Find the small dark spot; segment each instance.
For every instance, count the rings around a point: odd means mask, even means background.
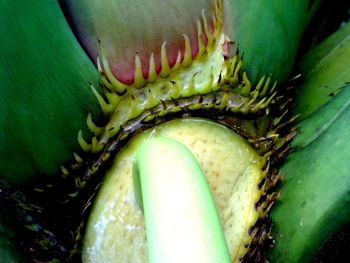
[[[218,81],[219,85],[221,83],[222,75],[222,70],[221,69],[219,76]]]
[[[333,93],[332,91],[329,95],[330,97],[334,97],[335,95],[334,91]]]
[[[303,201],[300,205],[301,208],[305,207],[305,206],[307,202],[305,201]]]

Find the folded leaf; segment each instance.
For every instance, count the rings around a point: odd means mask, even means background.
[[[78,131],[86,126],[85,121],[89,111],[98,112],[98,104],[89,87],[89,82],[95,83],[98,79],[97,71],[77,42],[66,21],[57,2],[41,0],[20,2],[7,0],[0,3],[2,14],[0,18],[1,47],[0,58],[0,161],[1,177],[5,178],[12,183],[23,183],[39,175],[57,173],[61,164],[72,158],[72,152],[79,148],[76,138]]]

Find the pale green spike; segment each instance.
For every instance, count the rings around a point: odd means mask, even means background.
[[[145,82],[145,80],[143,76],[142,70],[142,66],[140,58],[138,55],[135,55],[135,70],[134,81],[133,86],[136,87],[140,87],[144,86]]]
[[[288,109],[284,111],[281,116],[278,117],[273,120],[273,125],[274,127],[277,126],[288,112],[289,111]]]
[[[224,110],[222,109],[226,108],[228,101],[229,97],[228,93],[224,93],[223,97],[222,98],[219,106],[217,106],[218,111],[219,110]]]
[[[250,94],[251,90],[251,84],[247,76],[246,72],[244,72],[242,77],[243,79],[243,83],[244,85],[242,90],[242,94],[246,96],[248,96]]]
[[[64,176],[68,176],[69,174],[69,173],[68,169],[63,166],[61,166],[61,171]]]
[[[87,125],[90,131],[96,136],[100,136],[102,133],[104,129],[105,128],[103,128],[96,126],[92,119],[91,113],[89,113],[87,119]]]
[[[103,84],[106,88],[110,90],[114,90],[114,87],[113,86],[106,77],[103,71],[100,60],[99,56],[97,56],[97,67],[99,72],[100,78]]]
[[[234,74],[238,58],[238,56],[236,55],[234,56],[232,56],[234,57],[226,61],[227,73],[227,74],[230,78],[234,76]]]
[[[243,100],[240,105],[234,106],[230,108],[231,112],[235,113],[240,112],[240,110],[245,103],[244,102]]]
[[[157,77],[156,68],[154,57],[154,56],[153,52],[150,57],[149,69],[148,82],[153,82],[155,81]]]
[[[185,49],[184,58],[182,64],[182,65],[186,67],[191,65],[192,61],[192,52],[191,45],[189,37],[185,34],[183,34],[184,39],[185,43]]]
[[[221,0],[216,0],[215,3],[215,17],[214,21],[218,24],[215,25],[218,25],[221,21],[222,13],[221,9],[222,11],[222,5]]]
[[[108,101],[108,103],[114,107],[116,107],[116,106],[120,101],[121,99],[121,95],[120,97],[117,93],[111,92],[105,92],[105,96],[107,97]]]
[[[196,93],[195,86],[195,80],[196,74],[193,74],[191,78],[190,82],[188,86],[183,92],[183,97],[187,97],[191,96]]]
[[[205,48],[203,40],[202,26],[200,21],[199,20],[198,18],[197,21],[197,30],[198,46],[199,50],[198,51],[197,58],[199,58],[204,54],[205,50]]]
[[[180,68],[181,64],[182,54],[181,56],[181,52],[179,49],[176,61],[172,69],[174,71],[178,70]]]
[[[75,160],[78,164],[82,164],[83,163],[83,159],[76,153],[74,151],[73,155]]]
[[[267,107],[275,96],[276,96],[277,92],[274,92],[268,99],[267,101],[262,104],[261,104],[260,108],[262,109]]]
[[[103,144],[100,144],[97,138],[95,137],[92,138],[91,151],[93,153],[97,153],[101,151],[103,147]]]
[[[254,106],[252,109],[253,114],[254,113],[258,111],[258,110],[263,108],[262,106],[266,100],[266,97],[263,98],[255,105]]]
[[[171,81],[172,86],[171,91],[171,98],[176,99],[180,98],[181,96],[181,92],[182,92],[181,88],[178,84],[177,82],[173,81]]]
[[[214,84],[213,85],[214,79],[213,72],[213,68],[211,68],[211,72],[210,73],[209,78],[206,84],[202,85],[202,87],[199,87],[198,92],[200,94],[206,94],[210,92],[211,91]]]
[[[78,133],[78,142],[82,150],[86,152],[90,152],[92,147],[91,148],[91,144],[88,144],[83,137],[82,131],[81,129]]]
[[[204,30],[208,41],[207,45],[209,48],[212,44],[214,40],[214,38],[212,34],[209,29],[208,24],[207,18],[206,17],[205,12],[206,11],[202,10],[202,17],[204,26]]]
[[[277,93],[275,91],[277,87],[277,81],[275,81],[273,86],[272,87],[269,91],[269,94]]]
[[[113,87],[114,90],[119,93],[123,93],[127,88],[127,86],[114,77],[113,73],[111,71],[108,60],[107,59],[104,55],[103,47],[100,48],[102,63],[104,72],[107,78],[111,83]]]
[[[170,73],[171,72],[167,55],[166,46],[166,42],[164,42],[161,47],[161,69],[160,73],[159,73],[162,78],[167,77]]]
[[[239,73],[241,68],[243,64],[243,61],[241,59],[237,62],[239,63],[233,67],[233,75],[230,79],[230,80],[233,84],[237,84],[239,79]],[[236,55],[234,58],[235,64],[237,59],[238,61],[238,56]]]
[[[213,80],[212,89],[212,91],[218,91],[220,87],[220,82],[223,77],[222,75],[222,71],[221,73],[220,71],[219,76],[217,76],[217,80],[215,83],[215,80]],[[214,74],[213,77],[214,78]]]
[[[86,181],[80,181],[82,180],[78,177],[76,177],[75,180],[75,184],[76,188],[81,189],[85,187],[86,183]]]
[[[265,74],[259,81],[255,88],[255,91],[260,91],[260,90],[264,83],[265,79]]]
[[[266,81],[262,91],[260,92],[259,96],[261,97],[265,96],[269,89],[271,80],[271,76],[269,76]]]
[[[252,104],[253,103],[255,102],[259,94],[259,90],[258,92],[257,90],[253,92],[253,96],[249,102],[248,104],[249,108]]]
[[[91,88],[104,114],[106,115],[110,114],[113,110],[114,109],[113,105],[106,103],[103,97],[101,96],[93,85],[90,85]]]

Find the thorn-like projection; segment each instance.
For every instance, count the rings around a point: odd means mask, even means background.
[[[255,113],[263,108],[263,106],[262,106],[265,102],[266,101],[266,97],[265,97],[258,102],[258,103],[253,106],[252,111],[254,113]]]
[[[252,97],[250,101],[248,103],[249,107],[255,102],[259,94],[259,91],[255,90],[252,95]]]
[[[221,100],[220,104],[216,107],[218,110],[222,110],[226,109],[229,98],[229,94],[225,92]]]
[[[203,85],[198,91],[199,94],[205,94],[209,93],[212,89],[214,85],[214,80],[213,69],[211,69],[211,74],[210,72],[209,78],[206,84]]]
[[[95,124],[92,119],[91,113],[89,113],[87,119],[87,125],[90,131],[96,136],[100,136],[102,133],[104,129],[105,128],[99,127],[96,125]]]
[[[105,96],[107,97],[108,103],[109,104],[113,105],[114,107],[120,102],[121,98],[122,97],[117,94],[118,93],[111,92],[105,92]]]
[[[200,21],[199,20],[198,18],[197,23],[197,34],[198,48],[199,50],[198,51],[197,58],[201,57],[204,54],[205,50],[205,46],[203,40],[202,26]]]
[[[272,94],[265,102],[260,105],[260,109],[267,108],[267,107],[275,96],[276,96],[277,92],[276,92]]]
[[[100,144],[97,138],[95,137],[92,138],[91,148],[91,152],[93,153],[97,153],[101,151],[103,147],[103,144]]]
[[[156,67],[154,58],[154,54],[152,53],[150,57],[149,68],[148,82],[154,82],[156,80],[157,76]]]
[[[106,89],[114,91],[115,90],[113,86],[109,80],[107,78],[103,70],[101,65],[100,58],[101,57],[97,56],[97,66],[100,77],[101,80],[103,84],[106,88]]]
[[[106,103],[106,102],[102,96],[101,96],[93,85],[90,85],[91,89],[98,101],[102,110],[105,115],[109,115],[113,110],[113,105]]]
[[[67,177],[69,174],[69,172],[67,168],[63,166],[61,166],[62,177]]]
[[[166,46],[166,42],[164,42],[161,47],[161,69],[160,73],[159,73],[162,78],[167,77],[170,73],[170,68],[167,53]]]
[[[178,53],[176,61],[172,69],[174,71],[178,70],[179,69],[181,65],[181,61],[182,57],[181,52],[182,51],[178,50]]]
[[[265,96],[268,91],[268,90],[270,86],[271,79],[270,75],[267,79],[263,88],[259,95],[261,97]],[[275,84],[276,86],[276,81]]]
[[[78,164],[82,164],[83,163],[83,159],[76,153],[74,151],[73,155],[75,160]]]
[[[182,65],[186,67],[190,66],[192,62],[192,52],[191,45],[189,37],[185,34],[183,34],[184,39],[185,43],[184,59],[183,60]]]
[[[246,72],[244,72],[242,77],[243,79],[242,78],[243,85],[242,94],[246,96],[248,96],[250,94],[251,90],[251,84],[247,76]]]
[[[172,81],[170,82],[172,87],[171,88],[171,98],[174,99],[179,99],[177,98],[181,97],[181,88],[177,82],[176,81]]]
[[[76,177],[75,180],[75,185],[77,189],[81,189],[85,187],[86,183],[86,181],[80,181],[82,180],[78,177]]]
[[[141,87],[145,84],[145,80],[143,76],[142,67],[141,61],[139,56],[137,55],[135,55],[135,69],[134,82],[134,86],[137,87]]]
[[[212,44],[214,40],[214,38],[212,34],[209,29],[208,24],[208,23],[204,10],[202,10],[202,16],[204,27],[205,34],[207,38],[207,45],[209,48]]]
[[[264,83],[265,79],[265,74],[259,81],[255,88],[255,91],[260,91],[260,90]]]
[[[194,94],[195,94],[196,90],[195,89],[195,80],[196,74],[193,74],[187,88],[183,91],[183,97],[188,97]]]
[[[276,93],[277,83],[277,81],[275,81],[273,86],[272,87],[269,91],[269,94],[273,94]]]
[[[83,137],[82,131],[81,129],[78,133],[78,142],[83,151],[88,152],[90,152],[92,147],[91,148],[91,144],[88,144]]]
[[[273,127],[276,127],[278,125],[288,112],[288,109],[284,111],[281,116],[278,117],[273,120]]]
[[[99,47],[100,53],[101,55],[97,58],[101,59],[103,70],[105,76],[109,83],[110,82],[112,86],[112,87],[116,92],[120,94],[124,93],[127,87],[127,85],[126,85],[121,82],[115,77],[111,71],[107,57],[105,54],[104,49],[100,43]]]
[[[229,82],[233,85],[237,85],[240,77],[239,74],[241,68],[244,60],[238,59],[238,55],[235,55],[233,59],[231,65],[232,63],[232,71],[231,76],[229,80]]]

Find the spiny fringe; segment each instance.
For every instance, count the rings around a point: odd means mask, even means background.
[[[221,0],[216,0],[215,7],[215,11],[213,15],[213,33],[209,28],[207,18],[203,9],[202,13],[201,20],[197,18],[197,38],[199,50],[194,59],[192,56],[192,50],[189,35],[183,34],[185,50],[184,48],[183,60],[181,62],[182,55],[179,49],[177,59],[174,66],[170,67],[169,61],[166,48],[166,42],[163,42],[161,46],[161,69],[159,73],[156,72],[156,67],[153,52],[149,59],[149,67],[148,78],[143,77],[142,64],[139,56],[136,53],[134,61],[135,64],[134,81],[131,85],[127,85],[118,80],[113,74],[108,61],[105,49],[99,40],[99,54],[97,57],[97,65],[100,75],[101,80],[106,89],[111,92],[115,92],[120,95],[124,94],[128,90],[143,87],[148,83],[154,82],[157,77],[165,78],[171,74],[171,72],[178,70],[181,67],[188,67],[197,59],[202,57],[210,52],[215,46],[220,36],[222,28],[222,7]],[[203,43],[205,38],[207,39],[207,43]]]

